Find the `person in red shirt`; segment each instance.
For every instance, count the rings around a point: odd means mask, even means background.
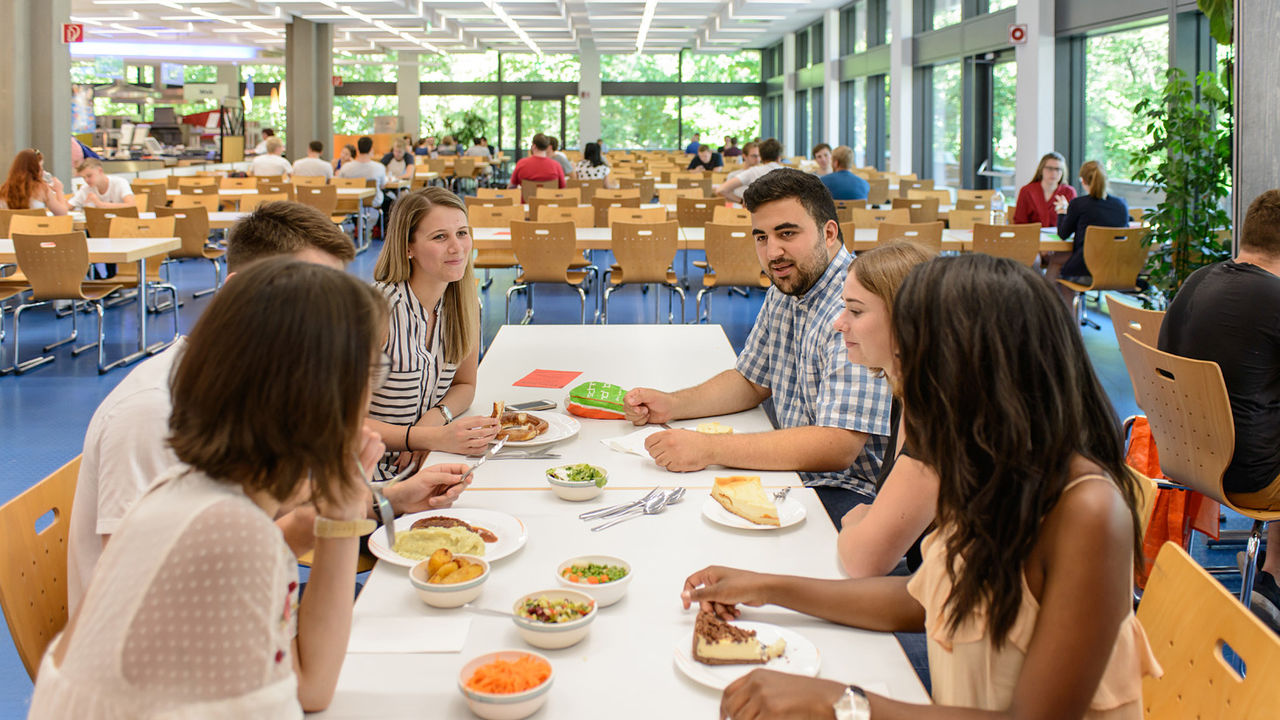
[[[1036,222],[1045,227],[1057,228],[1058,224],[1058,214],[1055,209],[1056,197],[1062,196],[1068,203],[1077,196],[1073,187],[1065,181],[1065,171],[1067,166],[1063,155],[1055,151],[1051,151],[1042,157],[1031,181],[1020,189],[1017,199],[1013,222],[1016,224]]]
[[[518,188],[522,181],[536,181],[558,180],[558,188],[565,188],[566,184],[564,172],[559,162],[550,157],[550,142],[548,137],[540,132],[532,137],[530,156],[523,158],[517,162],[511,175],[508,188]]]

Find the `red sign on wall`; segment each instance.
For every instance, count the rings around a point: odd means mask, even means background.
[[[84,41],[84,25],[76,23],[62,23],[62,41],[65,43],[76,43]]]
[[[1009,27],[1009,40],[1012,45],[1022,45],[1026,43],[1028,38],[1028,26],[1025,24],[1011,24]]]
[[[331,78],[332,86],[336,88],[343,86],[344,81],[342,76],[338,75],[333,75]]]

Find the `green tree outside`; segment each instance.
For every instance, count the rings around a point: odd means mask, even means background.
[[[1165,83],[1164,75],[1168,67],[1168,25],[1164,21],[1156,25],[1087,38],[1085,72],[1085,158],[1069,158],[1075,173],[1083,162],[1093,159],[1101,162],[1107,175],[1113,179],[1131,180],[1140,169],[1152,170],[1152,160],[1145,167],[1135,164],[1135,152],[1150,145],[1151,139],[1135,109],[1144,100],[1154,100],[1160,97]]]

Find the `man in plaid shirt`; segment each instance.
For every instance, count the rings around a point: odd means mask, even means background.
[[[768,173],[748,187],[743,200],[751,214],[758,256],[773,285],[734,369],[727,370],[697,386],[672,393],[637,387],[625,395],[627,418],[637,425],[681,419],[724,415],[750,409],[772,396],[779,429],[765,433],[712,435],[683,430],[660,431],[647,438],[645,446],[658,464],[676,472],[700,470],[711,464],[746,469],[798,471],[805,485],[815,488],[836,526],[851,507],[873,500],[876,476],[887,445],[891,393],[885,381],[849,361],[842,337],[832,326],[843,306],[842,289],[851,257],[843,246],[833,199],[818,177],[788,168]]]

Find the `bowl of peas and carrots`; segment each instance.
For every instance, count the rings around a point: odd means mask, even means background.
[[[562,587],[570,588],[586,593],[594,598],[598,606],[603,607],[616,603],[625,595],[633,574],[630,564],[618,557],[602,555],[588,555],[571,558],[559,564],[556,570],[557,583]]]

